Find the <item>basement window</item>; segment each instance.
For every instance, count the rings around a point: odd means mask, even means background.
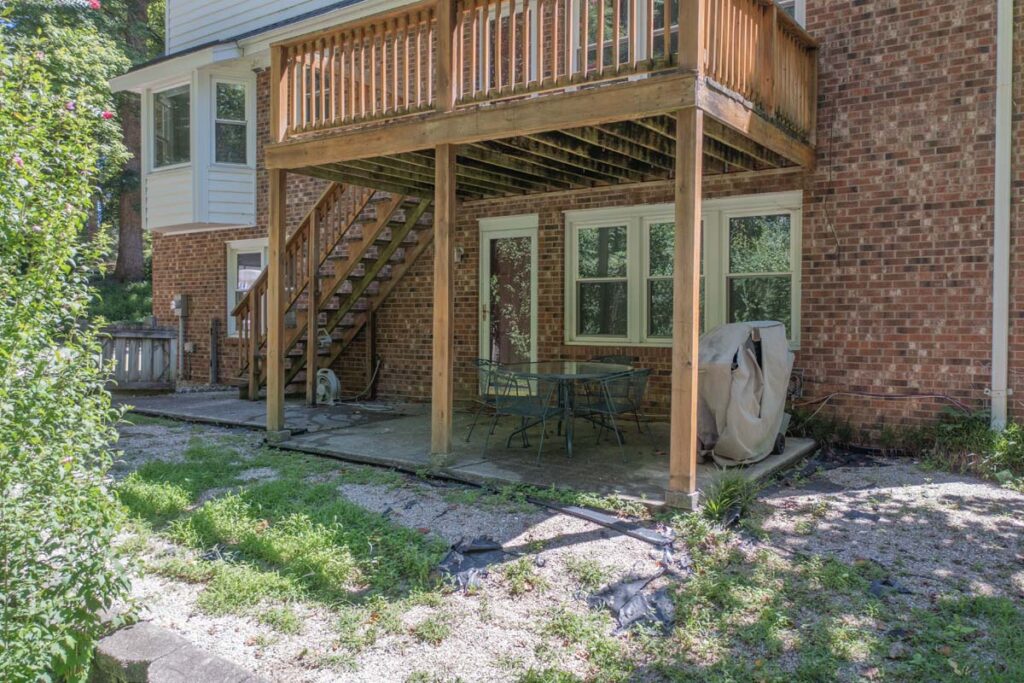
[[[157,168],[187,163],[190,161],[190,89],[188,85],[182,85],[152,94],[153,114],[153,167]]]
[[[267,262],[268,241],[265,237],[256,239],[227,241],[227,333],[231,336],[237,335],[237,321],[231,312],[244,298],[261,273]]]
[[[673,205],[663,204],[566,212],[565,340],[567,344],[608,345],[671,346],[675,230]],[[794,349],[798,342],[802,192],[789,192],[704,201],[700,284],[701,332],[726,323],[769,319],[784,322]]]

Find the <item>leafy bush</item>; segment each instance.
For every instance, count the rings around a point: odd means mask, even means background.
[[[104,80],[123,65],[110,57],[110,45],[80,20],[57,21],[59,14],[86,9],[33,9],[28,3],[11,3],[0,7],[0,223],[0,421],[0,639],[0,681],[84,680],[94,641],[102,629],[98,612],[126,594],[129,582],[112,543],[118,521],[116,505],[105,483],[116,412],[103,388],[104,374],[97,361],[99,349],[90,325],[84,325],[89,299],[87,280],[100,255],[97,247],[79,241],[102,164],[118,169],[123,158],[118,127],[109,112],[111,107]]]
[[[1012,422],[1001,432],[990,430],[988,413],[965,415],[950,412],[934,427],[928,451],[928,460],[932,465],[955,472],[975,474],[1018,489],[1024,488],[1024,427]]]
[[[90,315],[94,318],[102,317],[106,321],[112,323],[139,323],[152,314],[152,281],[125,282],[103,279],[93,283],[94,295],[90,305]]]

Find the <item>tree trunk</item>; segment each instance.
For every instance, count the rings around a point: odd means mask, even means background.
[[[121,93],[118,108],[122,127],[124,143],[131,156],[124,168],[119,196],[119,220],[117,257],[113,277],[122,281],[142,280],[145,276],[144,250],[141,214],[141,141],[140,98],[132,93]],[[125,31],[124,38],[128,54],[134,63],[147,57],[147,33],[149,0],[129,0],[126,4]]]
[[[119,110],[124,142],[132,157],[125,165],[119,196],[119,223],[117,257],[113,277],[122,281],[134,281],[143,279],[145,275],[141,213],[141,193],[140,189],[141,173],[141,138],[138,96],[128,93],[123,93],[120,98]]]

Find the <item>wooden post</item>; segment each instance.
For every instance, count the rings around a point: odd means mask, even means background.
[[[267,343],[266,350],[267,384],[267,433],[280,432],[284,427],[284,303],[285,299],[283,269],[283,261],[286,236],[286,185],[287,173],[279,169],[269,169],[269,218],[268,241]]]
[[[283,48],[279,47],[271,47],[271,65],[270,88],[271,92],[270,119],[270,131],[272,138],[275,142],[282,142],[286,135],[288,116],[282,110],[288,100],[288,83],[285,70]]]
[[[453,251],[452,236],[456,195],[456,167],[455,146],[447,144],[435,147],[434,256],[432,386],[431,454],[444,455],[451,453],[452,437],[453,385]]]
[[[318,208],[314,207],[310,214],[310,221],[307,242],[307,287],[306,336],[307,340],[306,349],[306,400],[308,405],[316,405],[316,375],[318,368],[318,361],[319,339],[317,333],[319,310],[318,304],[319,300],[318,275],[319,269],[319,213]]]
[[[705,12],[706,0],[679,0],[679,68],[684,71],[702,72],[705,55]]]
[[[676,118],[675,216],[675,238],[673,280],[673,329],[670,438],[670,473],[666,502],[673,506],[695,509],[697,505],[696,472],[697,455],[698,355],[702,178],[703,111],[694,107],[678,111]]]
[[[437,58],[434,66],[435,70],[435,83],[438,111],[450,111],[454,108],[455,98],[454,88],[455,56],[456,52],[454,42],[455,12],[455,0],[438,0],[437,9]]]

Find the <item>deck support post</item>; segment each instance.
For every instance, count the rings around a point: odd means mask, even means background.
[[[280,433],[284,428],[284,303],[285,299],[284,288],[283,260],[286,237],[286,189],[287,173],[279,169],[269,169],[269,179],[268,273],[266,365],[267,371],[267,413],[266,428],[268,433]]]
[[[431,456],[445,456],[451,453],[452,444],[453,380],[453,354],[454,348],[453,325],[454,312],[453,273],[453,242],[452,237],[456,199],[456,162],[455,145],[443,144],[435,147],[435,168],[433,301],[431,440]]]
[[[311,406],[316,405],[316,392],[318,364],[319,340],[317,333],[319,310],[318,304],[320,295],[318,289],[319,257],[319,217],[318,210],[315,206],[310,214],[309,231],[307,241],[307,279],[306,344],[306,376],[305,387],[307,404]]]
[[[694,510],[698,503],[696,474],[697,452],[698,358],[702,175],[703,113],[699,108],[693,107],[676,112],[675,200],[675,235],[673,281],[673,329],[670,423],[670,462],[669,485],[665,501],[670,505]]]

